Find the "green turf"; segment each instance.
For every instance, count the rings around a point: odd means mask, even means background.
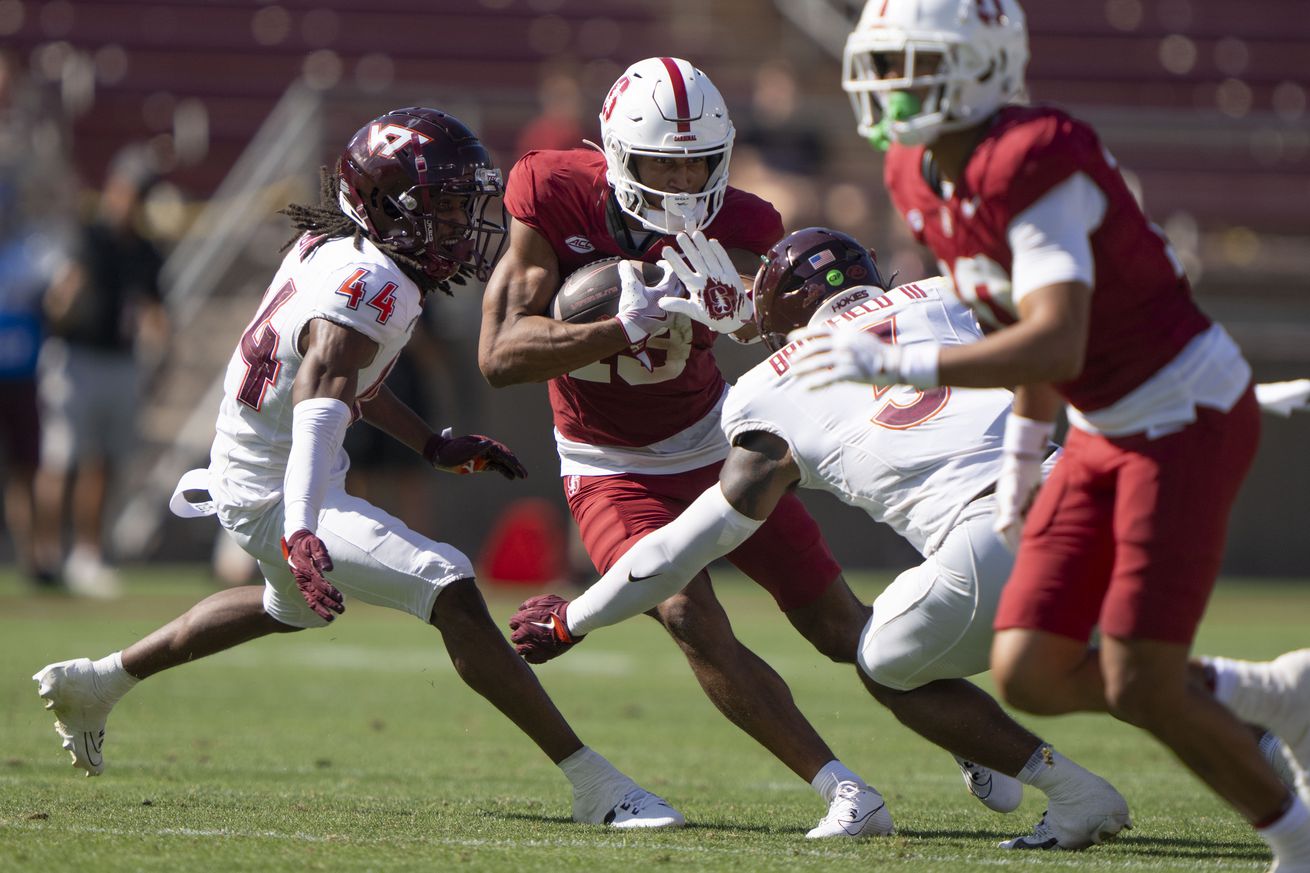
[[[585,740],[683,810],[692,826],[679,832],[623,834],[570,823],[567,784],[557,770],[453,674],[433,630],[410,618],[357,604],[331,629],[265,640],[152,679],[137,689],[114,712],[106,745],[107,773],[89,780],[70,768],[28,677],[48,661],[111,652],[168,619],[211,589],[195,569],[149,568],[128,573],[129,597],[110,605],[27,594],[10,573],[0,575],[0,871],[373,870],[713,870],[867,870],[1092,869],[1168,871],[1263,870],[1268,856],[1252,832],[1142,734],[1104,717],[1028,720],[1045,737],[1115,782],[1132,803],[1137,829],[1113,844],[1078,854],[1000,852],[994,841],[1029,828],[1043,807],[1031,790],[1018,814],[998,817],[967,797],[950,757],[902,729],[862,691],[852,671],[815,656],[759,591],[729,579],[719,587],[740,636],[782,672],[806,712],[845,761],[884,791],[897,821],[897,836],[858,843],[808,842],[802,835],[825,811],[812,791],[720,717],[699,691],[675,648],[648,619],[592,635],[579,650],[539,671],[544,682]],[[1216,596],[1197,649],[1256,658],[1301,645],[1310,619],[1310,585],[1225,585]],[[514,593],[492,595],[492,610],[502,622],[517,600]],[[882,579],[856,578],[857,591],[871,598]]]

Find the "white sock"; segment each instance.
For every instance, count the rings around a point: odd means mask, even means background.
[[[1212,669],[1215,681],[1214,697],[1242,721],[1274,729],[1286,705],[1284,698],[1287,692],[1285,677],[1271,667],[1273,662],[1248,661],[1218,657],[1208,657],[1201,660]]]
[[[111,705],[116,703],[141,680],[124,670],[121,650],[92,662],[95,694],[104,702]]]
[[[866,787],[866,783],[856,774],[843,765],[839,760],[834,759],[822,767],[816,776],[812,779],[810,784],[819,795],[827,802],[831,802],[835,796],[839,783],[848,781],[857,783],[862,787]]]
[[[1048,744],[1043,743],[1035,751],[1016,777],[1021,783],[1032,786],[1050,796],[1076,781],[1080,781],[1085,777],[1096,778],[1089,771],[1064,756]]]
[[[1270,825],[1255,831],[1270,847],[1279,863],[1300,866],[1310,862],[1310,811],[1300,799],[1294,797],[1292,804],[1282,816]]]
[[[558,765],[578,793],[587,793],[603,783],[617,779],[627,779],[607,759],[584,745],[581,749],[562,761]]]

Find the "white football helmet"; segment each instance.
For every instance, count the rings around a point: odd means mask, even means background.
[[[1029,58],[1025,17],[1017,0],[868,0],[857,25],[846,41],[843,63],[843,89],[850,95],[861,135],[872,139],[885,132],[896,142],[906,145],[930,144],[942,133],[963,129],[983,121],[1005,103],[1023,98],[1024,70]],[[904,53],[903,76],[882,78],[875,55]],[[909,114],[893,110],[889,95],[908,92],[918,97]]]
[[[603,152],[607,163],[607,181],[614,189],[619,207],[648,230],[669,234],[702,228],[711,222],[722,205],[727,186],[729,160],[735,132],[721,94],[704,73],[683,59],[656,56],[631,65],[611,88],[600,113]],[[710,173],[701,193],[681,193],[656,190],[642,183],[635,171],[634,156],[685,158],[706,157]]]

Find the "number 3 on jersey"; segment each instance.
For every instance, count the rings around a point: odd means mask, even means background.
[[[871,417],[871,422],[887,429],[906,430],[924,423],[939,413],[949,401],[951,389],[945,386],[922,391],[903,386],[874,387],[874,399],[879,405],[877,412]],[[864,329],[884,342],[896,343],[896,317],[888,319],[874,324]],[[910,396],[909,402],[899,402],[898,397]]]

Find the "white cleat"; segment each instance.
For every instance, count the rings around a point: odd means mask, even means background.
[[[1286,750],[1286,746],[1280,738],[1273,733],[1265,732],[1258,741],[1258,748],[1261,754],[1284,785],[1291,790],[1297,790],[1296,781],[1296,772],[1292,763],[1289,759],[1290,753]]]
[[[1089,773],[1094,783],[1084,779],[1076,794],[1069,792],[1070,796],[1050,799],[1047,809],[1031,833],[998,843],[999,847],[1007,849],[1053,849],[1080,850],[1112,838],[1122,830],[1132,828],[1131,818],[1126,801],[1109,783]]]
[[[1283,757],[1293,772],[1296,790],[1303,801],[1310,804],[1310,649],[1302,649],[1280,655],[1267,665],[1269,686],[1279,694],[1272,707],[1265,727],[1283,741]]]
[[[607,799],[574,795],[573,820],[584,823],[601,824],[620,829],[651,828],[675,828],[685,825],[684,816],[663,799],[628,780],[614,786],[612,791],[605,792]]]
[[[961,771],[964,783],[970,794],[989,809],[999,813],[1008,813],[1014,811],[1021,804],[1023,797],[1023,785],[1016,778],[1003,774],[953,755]]]
[[[104,770],[103,748],[106,721],[113,704],[105,704],[95,692],[92,663],[89,659],[81,658],[48,665],[32,677],[39,685],[38,694],[48,702],[44,705],[56,715],[55,730],[62,740],[62,747],[72,755],[72,766],[85,770],[87,776],[99,776]]]
[[[893,832],[893,821],[884,799],[876,789],[850,781],[844,781],[839,784],[826,816],[806,834],[807,839],[815,839],[837,837],[850,837],[885,836]]]

